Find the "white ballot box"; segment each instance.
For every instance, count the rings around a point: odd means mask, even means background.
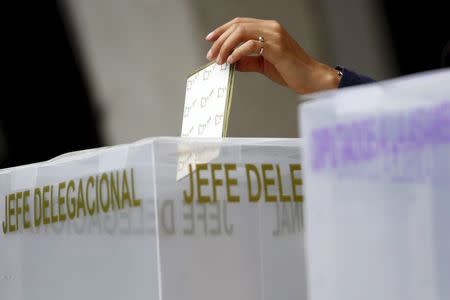
[[[29,300],[48,299],[108,299],[159,299],[163,300],[240,299],[250,300],[277,299],[306,299],[306,282],[303,233],[303,186],[300,161],[301,139],[203,139],[156,138],[139,141],[135,143],[68,154],[43,163],[0,170],[0,225],[0,299]]]
[[[450,69],[315,95],[299,108],[302,133],[304,140],[305,232],[307,248],[308,291],[310,300],[334,299],[339,300],[421,300],[450,300]]]

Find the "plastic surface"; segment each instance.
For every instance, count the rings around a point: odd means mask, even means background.
[[[450,70],[437,71],[385,82],[319,94],[311,96],[313,100],[300,106],[302,136],[304,140],[305,227],[306,233],[309,300],[335,299],[340,300],[377,300],[450,299],[450,237],[448,233],[450,226],[450,110]]]
[[[306,281],[304,261],[302,194],[300,155],[301,139],[202,139],[156,138],[139,141],[135,143],[66,154],[47,162],[0,171],[0,225],[0,299],[34,300],[39,299],[193,299],[306,299]],[[189,163],[181,164],[180,158],[192,153]]]

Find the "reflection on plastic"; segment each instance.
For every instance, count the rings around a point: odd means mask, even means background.
[[[0,207],[0,222],[7,230],[0,232],[0,298],[25,300],[32,299],[58,299],[63,293],[65,299],[226,299],[306,299],[303,248],[303,187],[301,177],[300,152],[301,141],[297,139],[202,139],[156,138],[140,141],[133,144],[67,154],[47,162],[0,171],[0,196],[4,201]],[[192,174],[177,179],[181,148],[199,158],[204,152],[213,151],[213,156],[204,157],[189,168]],[[71,294],[67,292],[67,277],[72,286],[83,286]],[[193,201],[184,201],[186,192]],[[48,282],[52,282],[51,293],[48,287]]]

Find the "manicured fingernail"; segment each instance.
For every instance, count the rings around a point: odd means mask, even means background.
[[[205,39],[208,40],[210,40],[212,38],[213,34],[213,32],[212,32],[208,34]]]
[[[229,64],[232,64],[234,61],[234,57],[231,55],[230,55],[227,60],[228,65]]]
[[[212,54],[212,50],[210,49],[207,54],[206,58],[209,60],[211,59]]]

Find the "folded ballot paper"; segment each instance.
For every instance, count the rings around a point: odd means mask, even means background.
[[[305,219],[307,252],[308,292],[311,300],[425,300],[450,300],[450,82],[450,69],[410,76],[363,86],[311,95],[309,101],[301,105],[299,110],[304,143]]]
[[[306,276],[304,259],[301,168],[300,161],[301,139],[223,139],[151,138],[134,143],[68,154],[49,161],[0,171],[0,299],[29,300],[96,300],[100,299],[115,300],[129,299],[142,300],[218,300],[241,299],[251,300],[284,299],[306,300]],[[179,148],[196,155],[212,148],[219,150],[219,155],[213,161],[192,166],[188,176],[176,181]]]
[[[182,125],[181,137],[198,137],[219,138],[227,136],[228,122],[233,92],[234,72],[234,65],[210,63],[196,71],[188,77],[186,85],[186,91]],[[181,179],[189,173],[188,165],[194,165],[198,163],[206,163],[216,158],[219,154],[217,147],[208,147],[201,151],[193,152],[188,149],[179,148],[180,152],[178,166],[177,179]]]
[[[227,132],[228,122],[232,96],[234,76],[234,65],[210,63],[191,74],[187,80],[185,100],[182,127],[182,137],[225,137]]]

